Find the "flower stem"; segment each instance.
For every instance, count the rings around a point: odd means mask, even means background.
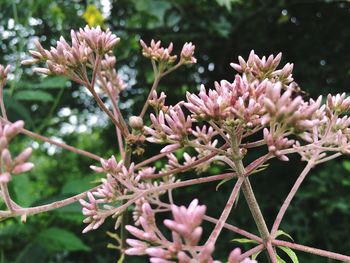
[[[244,177],[239,177],[233,189],[224,209],[212,232],[209,237],[206,243],[206,245],[211,244],[215,244],[217,239],[219,236],[229,215],[231,211],[244,179]]]
[[[312,158],[305,167],[302,172],[299,176],[293,187],[290,191],[283,204],[280,210],[279,211],[272,228],[271,232],[271,236],[274,237],[277,231],[285,213],[289,206],[292,200],[306,176],[314,165],[314,161]]]
[[[69,145],[52,140],[46,137],[35,133],[30,131],[23,128],[20,130],[20,134],[21,133],[35,139],[40,140],[59,147],[76,153],[90,158],[95,160],[100,161],[101,157],[89,152],[77,148]],[[1,117],[0,116],[0,120],[4,122],[5,123],[10,124],[12,123],[8,121]]]
[[[237,176],[245,178],[242,185],[242,191],[246,200],[261,237],[262,238],[266,248],[268,249],[269,259],[273,262],[271,263],[276,263],[277,261],[276,257],[273,251],[270,241],[270,234],[267,227],[266,223],[256,199],[247,174],[246,175],[246,170],[243,164],[241,154],[239,150],[239,141],[232,136],[231,135],[232,141],[231,145],[233,153],[233,161],[235,165]],[[271,246],[272,254],[268,247]]]
[[[154,81],[148,96],[146,101],[145,102],[145,103],[139,116],[142,118],[143,118],[146,112],[149,105],[149,102],[152,96],[153,91],[158,87],[159,82],[161,78],[161,75],[158,73],[155,77]]]
[[[1,186],[1,190],[3,198],[7,207],[10,211],[11,213],[13,210],[12,204],[11,202],[11,198],[8,190],[7,183],[1,183],[0,186]]]
[[[2,118],[3,116],[6,120],[8,119],[7,116],[6,109],[4,104],[3,95],[3,89],[5,85],[6,81],[6,79],[5,80],[4,78],[0,84],[0,102],[1,112]]]
[[[0,218],[3,217],[12,217],[22,215],[31,215],[49,211],[54,210],[61,207],[66,206],[75,202],[83,198],[87,195],[87,192],[96,190],[96,189],[101,186],[97,186],[93,188],[85,191],[84,192],[66,199],[58,201],[48,204],[34,207],[24,208],[16,208],[12,211],[0,211]]]
[[[244,260],[247,257],[251,256],[251,255],[260,251],[264,249],[264,244],[260,244],[258,245],[242,254],[241,253],[240,260]]]
[[[277,240],[273,240],[272,243],[277,246],[284,246],[293,249],[320,256],[325,257],[332,259],[338,260],[344,262],[350,262],[350,256],[343,255],[341,254],[328,251],[320,249],[310,247],[285,241]]]

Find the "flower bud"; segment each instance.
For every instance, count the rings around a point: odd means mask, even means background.
[[[141,130],[143,126],[143,121],[141,117],[137,116],[131,116],[129,119],[129,124],[132,129],[137,130]]]
[[[10,173],[6,172],[1,174],[0,175],[0,183],[7,183],[11,180],[11,176]]]
[[[25,162],[29,158],[32,153],[32,149],[33,148],[29,147],[27,148],[15,158],[15,161],[17,164]]]
[[[12,165],[12,158],[10,153],[8,149],[4,149],[2,152],[1,156],[2,160],[5,165],[7,170],[10,170]]]
[[[32,169],[34,166],[34,164],[32,163],[28,162],[26,163],[25,163],[15,166],[12,172],[15,174],[23,173],[28,171]]]

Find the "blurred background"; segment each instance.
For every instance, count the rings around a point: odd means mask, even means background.
[[[233,82],[235,73],[228,63],[237,61],[238,54],[246,58],[252,48],[260,56],[283,52],[282,64],[294,62],[294,78],[305,92],[302,96],[315,98],[320,94],[349,92],[350,74],[350,1],[324,0],[173,0],[103,0],[99,1],[37,0],[0,0],[0,64],[11,64],[12,70],[5,91],[5,102],[10,120],[24,119],[26,128],[107,158],[113,154],[119,157],[114,128],[85,89],[61,77],[42,78],[32,72],[32,68],[20,66],[20,61],[28,57],[27,49],[33,49],[33,39],[39,39],[45,48],[49,48],[62,35],[69,39],[70,29],[77,29],[87,24],[111,29],[122,40],[114,50],[117,60],[118,72],[128,85],[121,95],[121,108],[125,117],[139,113],[153,81],[152,68],[149,61],[142,56],[139,44],[140,37],[148,43],[152,38],[162,40],[165,46],[172,40],[177,52],[181,50],[183,43],[191,41],[196,45],[195,55],[199,62],[195,66],[184,67],[162,80],[159,89],[167,93],[167,104],[185,99],[185,91],[196,92],[201,82],[211,89],[215,80],[226,79]],[[25,225],[17,218],[0,221],[0,263],[51,262],[117,262],[119,252],[111,248],[116,241],[105,233],[113,230],[114,222],[110,219],[96,231],[82,235],[83,224],[80,205],[75,204],[55,211],[29,217]],[[350,161],[344,157],[313,169],[293,201],[281,226],[298,243],[350,255]],[[31,161],[37,165],[30,173],[13,178],[10,191],[18,203],[23,206],[35,206],[72,196],[95,185],[100,176],[90,170],[91,160],[50,145],[19,136],[11,146],[14,153],[30,145],[35,149]],[[304,165],[298,156],[292,156],[289,163],[272,162],[266,170],[251,177],[251,182],[267,222],[270,227],[284,199]],[[232,183],[228,182],[216,190],[216,184],[188,188],[175,191],[177,203],[186,205],[195,197],[208,206],[208,214],[218,217],[227,200]],[[242,197],[238,203],[230,222],[246,230],[257,233],[254,222]],[[217,259],[225,260],[233,247],[240,246],[244,249],[250,249],[249,244],[240,244],[230,241],[240,236],[224,231],[214,254]],[[301,263],[329,263],[334,261],[296,251]],[[126,262],[148,262],[144,257],[126,259]],[[147,156],[155,154],[158,148],[147,150]],[[288,257],[280,251],[280,256],[288,262]],[[210,172],[221,172],[216,166]],[[208,231],[212,225],[203,224]],[[193,172],[183,176],[194,177]],[[268,262],[262,256],[259,262]],[[4,209],[4,204],[0,202],[0,209]]]

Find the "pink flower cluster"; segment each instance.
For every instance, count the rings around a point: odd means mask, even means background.
[[[277,81],[281,81],[282,83],[287,85],[293,81],[292,73],[293,69],[293,64],[287,63],[282,69],[276,70],[280,62],[282,57],[282,53],[279,53],[275,58],[272,54],[267,58],[264,56],[261,58],[254,53],[254,50],[252,50],[249,55],[247,62],[240,55],[238,58],[239,62],[238,64],[234,63],[230,64],[235,70],[246,75],[249,80],[254,80],[256,79],[261,80],[268,79]]]
[[[171,55],[171,54],[173,50],[173,43],[171,42],[167,48],[161,47],[161,41],[156,41],[152,39],[149,47],[143,40],[140,40],[140,43],[143,49],[142,54],[146,57],[159,62],[164,62],[168,64],[172,64],[177,58],[177,56],[175,55]]]
[[[144,127],[146,134],[151,135],[151,137],[148,137],[147,140],[154,143],[171,143],[162,149],[162,153],[170,150],[175,149],[180,147],[184,140],[186,140],[187,136],[191,131],[192,121],[190,116],[185,117],[185,116],[179,104],[173,107],[170,107],[166,114],[162,111],[159,112],[158,117],[151,113],[150,117],[152,122],[152,128],[146,126]]]
[[[28,147],[13,159],[9,150],[8,146],[10,142],[20,131],[24,125],[24,121],[18,121],[12,124],[0,124],[0,152],[1,160],[0,158],[2,170],[0,174],[0,183],[7,183],[11,180],[11,176],[26,172],[30,170],[34,167],[33,163],[27,162],[32,152],[32,148]]]
[[[117,99],[120,92],[124,90],[125,89],[127,85],[126,84],[121,78],[118,74],[115,68],[116,60],[115,56],[108,54],[106,54],[101,62],[101,69],[98,80],[98,83],[101,88],[104,89],[105,93],[110,94],[113,99]]]
[[[206,209],[205,205],[198,205],[198,200],[194,199],[190,204],[188,208],[181,206],[171,205],[171,211],[173,216],[173,220],[165,219],[164,224],[171,232],[172,240],[167,239],[158,228],[156,223],[155,214],[149,203],[145,202],[142,206],[142,215],[138,218],[142,229],[137,228],[131,225],[125,227],[137,239],[126,239],[130,247],[125,252],[129,255],[146,255],[150,256],[150,262],[155,263],[166,263],[177,262],[184,263],[197,262],[220,263],[220,261],[214,260],[211,256],[215,248],[211,243],[200,247],[199,243],[203,230],[201,225]],[[234,249],[231,253],[228,260],[229,263],[236,263],[240,262],[249,263],[256,263],[256,261],[247,258],[242,261],[238,261],[241,254],[239,249]]]
[[[101,163],[102,167],[90,166],[95,171],[101,173],[107,173],[106,178],[101,179],[102,184],[96,189],[94,191],[88,192],[88,201],[81,199],[79,200],[83,208],[82,212],[86,218],[83,222],[89,224],[83,231],[83,233],[96,229],[102,224],[107,217],[114,214],[113,211],[114,207],[113,204],[121,200],[117,198],[125,195],[134,188],[134,185],[137,185],[140,178],[135,176],[134,172],[133,165],[128,168],[125,167],[123,161],[117,162],[114,156],[113,156],[107,160],[101,159]]]
[[[57,42],[56,47],[51,47],[50,51],[43,48],[39,41],[35,41],[34,43],[38,51],[29,51],[33,58],[31,59],[22,61],[22,64],[27,65],[36,64],[40,62],[45,62],[48,68],[35,68],[34,71],[40,73],[50,75],[48,74],[64,75],[79,83],[85,82],[84,81],[81,76],[86,75],[86,67],[93,67],[95,60],[97,56],[102,56],[110,51],[120,40],[113,34],[108,29],[104,32],[100,27],[94,28],[86,27],[77,31],[71,30],[71,39],[72,43],[71,45],[62,37]]]
[[[170,43],[168,47],[166,48],[165,48],[161,46],[161,41],[156,41],[152,39],[150,44],[149,46],[142,40],[140,40],[141,45],[143,50],[142,49],[142,54],[146,57],[158,62],[163,62],[166,64],[171,64],[175,62],[177,58],[177,55],[171,55],[171,54],[173,50],[173,43]],[[180,63],[187,64],[192,64],[197,62],[196,58],[194,57],[194,53],[195,47],[191,42],[187,43],[187,41],[183,46],[183,47],[180,54]]]

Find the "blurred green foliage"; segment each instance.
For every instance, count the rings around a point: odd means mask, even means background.
[[[32,40],[38,36],[45,47],[51,46],[60,35],[68,37],[71,28],[77,29],[87,23],[111,28],[122,40],[115,50],[118,60],[118,69],[122,77],[129,85],[121,96],[121,107],[125,116],[138,113],[147,94],[153,77],[149,61],[141,56],[138,42],[140,38],[148,41],[153,38],[162,40],[166,44],[173,40],[177,52],[185,41],[192,41],[196,46],[197,65],[181,69],[160,82],[160,90],[166,91],[168,104],[184,99],[186,91],[196,91],[201,82],[211,88],[214,80],[227,79],[232,81],[235,73],[228,65],[240,55],[246,58],[252,48],[261,56],[282,51],[284,55],[282,63],[291,62],[295,63],[294,77],[302,88],[312,97],[330,92],[348,92],[350,62],[348,45],[350,41],[350,5],[349,1],[283,0],[215,0],[121,0],[117,1],[19,0],[10,1],[0,0],[0,64],[9,63],[14,67],[5,94],[5,103],[11,120],[24,119],[27,128],[105,157],[118,154],[114,129],[84,89],[60,77],[43,78],[32,73],[32,69],[20,66],[19,61],[27,56],[26,50],[33,48]],[[0,221],[0,262],[56,262],[115,262],[119,253],[115,250],[107,249],[107,244],[115,241],[105,234],[113,229],[113,223],[110,219],[97,231],[83,235],[81,208],[77,203],[52,212],[28,217],[26,224],[22,224],[18,218]],[[315,168],[303,184],[281,226],[296,242],[337,252],[349,254],[350,184],[350,161],[343,158]],[[10,147],[15,152],[31,144],[35,150],[31,160],[36,164],[36,168],[26,176],[14,177],[10,191],[21,206],[39,205],[74,195],[95,185],[101,175],[95,174],[89,169],[89,165],[94,164],[91,160],[46,144],[21,137]],[[252,176],[252,183],[258,200],[270,226],[287,193],[304,164],[296,157],[288,163],[273,162],[267,169]],[[182,189],[174,193],[179,204],[187,203],[195,197],[208,206],[210,215],[218,217],[233,184],[229,180],[217,189],[215,184]],[[257,232],[244,200],[240,199],[230,222],[250,231]],[[217,244],[216,257],[224,259],[236,244],[228,241],[240,237],[224,230],[221,243]],[[300,262],[317,263],[335,262],[296,251]],[[146,258],[131,258],[125,262],[146,262]],[[289,259],[281,250],[280,255],[287,263]],[[153,148],[147,152],[150,156],[158,150]],[[213,167],[211,172],[219,172],[221,167]],[[210,230],[213,225],[205,223],[205,228]],[[250,244],[239,244],[246,250]],[[193,172],[183,176],[192,177]],[[259,256],[260,262],[264,262],[264,258]],[[5,207],[0,202],[0,209]]]

